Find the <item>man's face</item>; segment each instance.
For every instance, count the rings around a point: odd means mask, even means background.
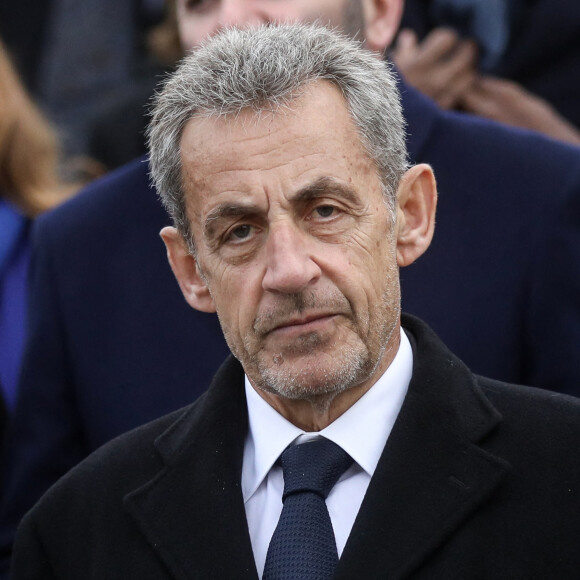
[[[286,398],[307,399],[314,395],[340,392],[356,385],[372,384],[387,367],[398,344],[399,306],[400,300],[394,226],[385,202],[376,169],[364,150],[341,93],[333,85],[322,81],[310,85],[304,94],[279,112],[256,114],[247,110],[235,118],[191,120],[186,126],[181,143],[184,184],[188,211],[197,250],[197,263],[218,314],[227,341],[234,355],[239,359],[254,386]]]
[[[208,37],[212,36],[225,27],[248,27],[271,22],[312,22],[317,19],[330,26],[340,28],[353,37],[359,32],[363,33],[364,22],[363,21],[361,0],[176,0],[179,32],[182,46],[187,51],[197,46]]]

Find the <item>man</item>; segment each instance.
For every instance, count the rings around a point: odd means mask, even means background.
[[[191,402],[204,391],[227,350],[215,315],[192,311],[180,296],[157,234],[168,220],[148,182],[148,163],[137,162],[111,175],[57,211],[39,220],[36,230],[30,340],[21,383],[21,402],[14,420],[0,524],[0,544],[5,561],[8,557],[15,527],[25,513],[51,484],[94,449],[121,433]],[[577,346],[580,342],[577,297],[580,293],[580,243],[578,230],[580,205],[580,157],[577,150],[460,115],[441,112],[415,91],[403,85],[403,107],[409,135],[407,143],[412,163],[429,162],[435,168],[441,194],[438,215],[438,235],[425,256],[403,272],[404,309],[424,318],[473,370],[508,381],[534,384],[570,393],[578,393]],[[368,47],[381,52],[390,44],[398,25],[402,3],[397,0],[339,2],[327,0],[294,0],[264,1],[230,0],[226,2],[178,3],[180,32],[186,49],[200,44],[206,35],[236,22],[240,25],[286,18],[290,20],[320,18],[325,22],[364,22],[348,28],[363,31]]]
[[[208,392],[191,406],[131,432],[105,446],[63,478],[24,519],[15,548],[13,578],[314,578],[576,578],[580,559],[577,548],[580,466],[562,446],[580,436],[580,403],[574,399],[476,377],[418,319],[405,319],[401,329],[398,267],[409,265],[427,249],[433,233],[436,198],[435,182],[429,165],[407,167],[402,115],[392,74],[375,57],[325,28],[284,26],[224,32],[185,60],[157,99],[150,133],[151,165],[155,181],[176,226],[162,230],[171,266],[187,302],[196,309],[217,314],[233,356],[222,366]],[[285,465],[289,457],[318,449],[322,440],[326,455],[337,450],[349,459],[323,507],[331,529],[315,516],[303,523],[287,494],[292,475]],[[333,544],[328,564],[299,540],[319,523]],[[304,483],[317,465],[305,463],[301,472]]]

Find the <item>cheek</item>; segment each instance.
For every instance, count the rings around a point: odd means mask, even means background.
[[[232,337],[246,335],[252,328],[257,311],[257,305],[259,300],[261,285],[252,273],[243,268],[227,267],[213,275],[209,282],[210,292],[213,287],[220,290],[212,294],[220,320]]]
[[[390,228],[387,223],[383,225],[374,223],[372,219],[366,220],[362,219],[357,229],[351,231],[343,246],[343,249],[348,260],[349,267],[352,267],[363,276],[377,276],[388,267],[391,261],[395,262],[395,246]]]
[[[350,290],[354,299],[359,298],[355,307],[360,307],[371,310],[376,304],[381,302],[386,290],[390,294],[390,287],[398,274],[394,247],[390,239],[378,241],[373,237],[360,235],[355,242],[354,238],[349,247],[343,248],[342,255],[342,262],[344,266],[338,273],[345,291]]]

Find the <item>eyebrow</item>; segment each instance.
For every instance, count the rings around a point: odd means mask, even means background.
[[[352,187],[338,181],[331,177],[326,176],[320,178],[298,190],[296,193],[291,196],[290,200],[293,205],[306,205],[312,201],[325,196],[329,194],[333,194],[352,204],[356,204],[360,203],[360,198]],[[216,222],[221,220],[242,217],[246,217],[259,214],[260,210],[253,204],[233,203],[225,203],[218,206],[208,213],[204,222],[203,231],[204,237],[209,238],[214,236]]]
[[[218,206],[211,211],[206,217],[203,228],[204,237],[209,238],[214,236],[216,222],[221,220],[242,217],[259,213],[257,209],[253,204],[235,204],[227,203]]]
[[[360,198],[352,187],[340,182],[333,178],[327,176],[322,177],[298,190],[296,194],[292,196],[292,202],[297,203],[306,203],[329,194],[334,194],[353,204],[359,204]]]

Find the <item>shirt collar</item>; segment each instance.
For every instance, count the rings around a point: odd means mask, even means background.
[[[319,433],[337,444],[346,451],[363,470],[372,476],[401,407],[412,375],[413,359],[412,349],[405,332],[401,329],[401,338],[398,352],[389,367],[370,390],[342,415]],[[245,386],[248,409],[249,428],[245,443],[242,474],[242,491],[245,502],[253,495],[278,459],[283,450],[305,432],[287,420],[265,401],[254,389],[246,376]]]

